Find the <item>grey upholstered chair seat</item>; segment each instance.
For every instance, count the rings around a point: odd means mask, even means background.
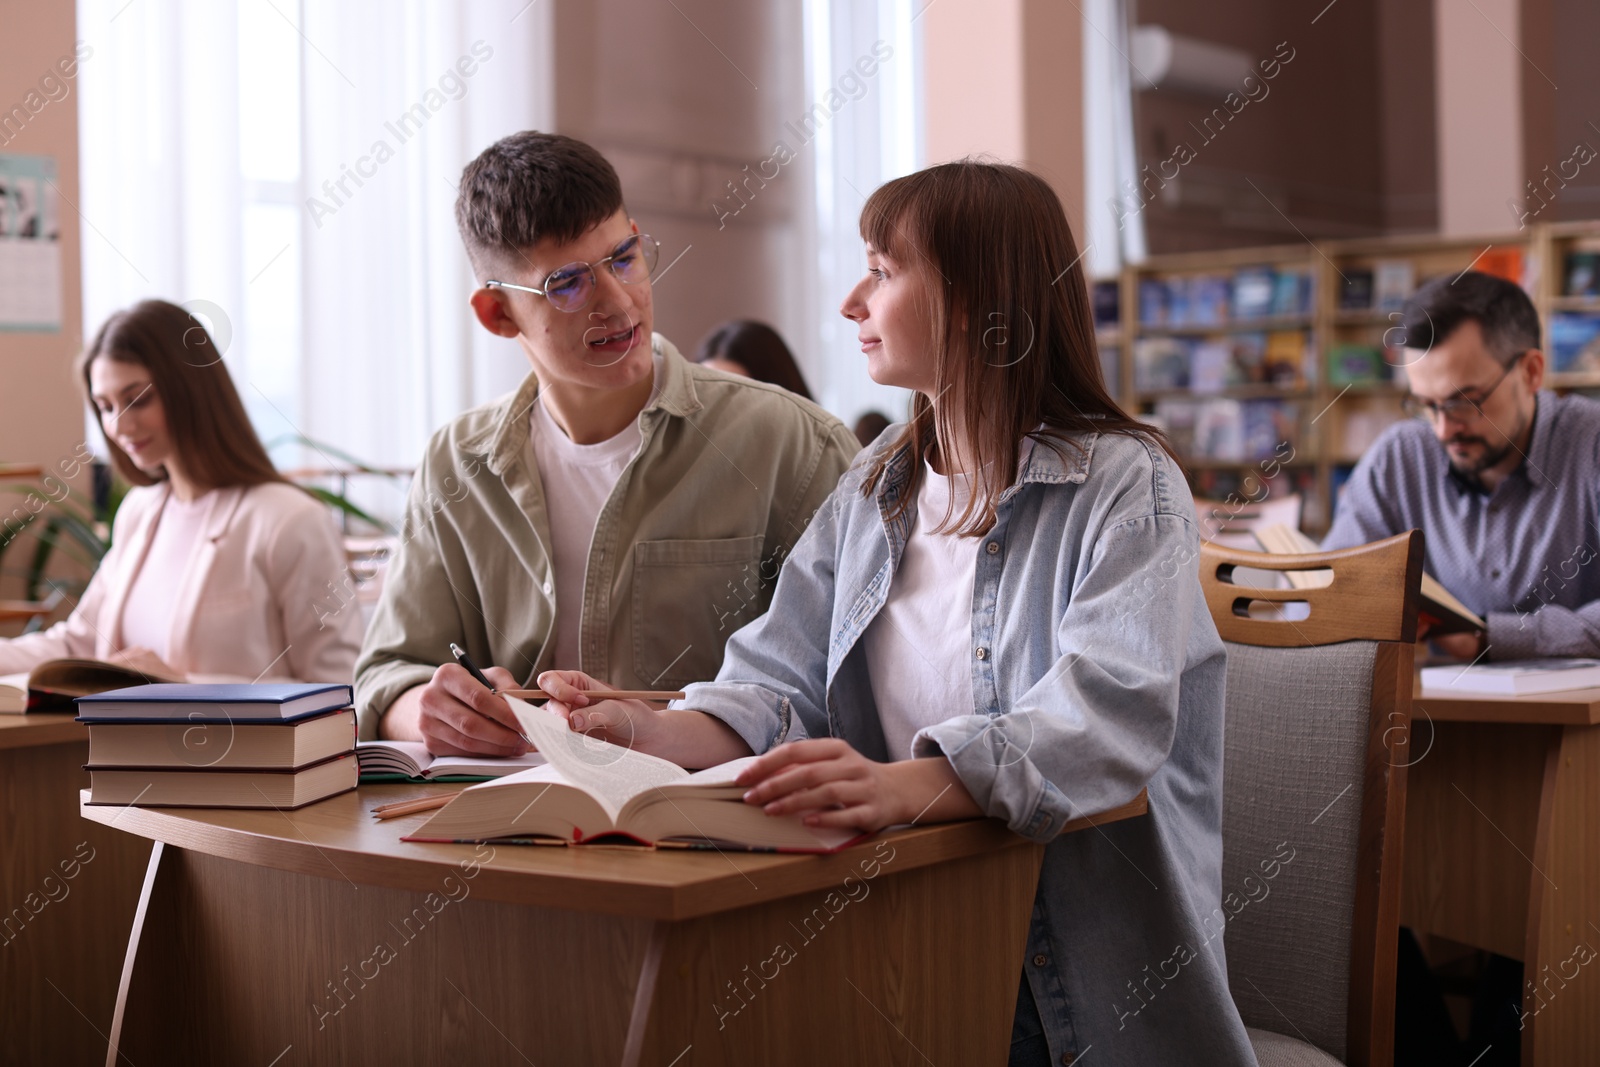
[[[1343,1067],[1340,1061],[1312,1045],[1291,1037],[1265,1030],[1247,1028],[1247,1033],[1261,1067]]]

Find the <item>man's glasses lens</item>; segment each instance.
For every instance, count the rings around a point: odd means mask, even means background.
[[[552,304],[561,311],[576,312],[587,306],[592,297],[596,284],[594,269],[600,264],[574,263],[555,270],[546,278],[543,288]],[[630,237],[617,246],[611,255],[600,261],[624,284],[636,284],[649,278],[658,260],[659,244],[647,234],[638,234]]]

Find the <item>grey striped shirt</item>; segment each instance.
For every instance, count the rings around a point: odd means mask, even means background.
[[[1540,391],[1525,461],[1488,496],[1452,473],[1444,450],[1424,423],[1409,419],[1388,429],[1363,456],[1344,489],[1323,549],[1345,548],[1417,528],[1425,532],[1426,570],[1470,608],[1487,620],[1488,659],[1504,660],[1554,656],[1600,656],[1600,476],[1600,401]]]

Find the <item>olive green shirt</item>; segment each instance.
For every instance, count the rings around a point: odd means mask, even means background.
[[[355,672],[355,701],[362,739],[376,738],[380,716],[402,692],[428,681],[455,641],[479,666],[502,665],[530,686],[545,669],[577,669],[622,688],[677,689],[716,677],[728,636],[766,610],[780,566],[859,448],[843,423],[814,404],[777,387],[704,368],[683,359],[671,343],[657,334],[652,343],[663,365],[657,394],[638,417],[643,441],[601,509],[590,545],[581,605],[556,605],[548,512],[561,501],[546,499],[529,445],[529,414],[540,386],[532,374],[510,395],[462,414],[433,435],[412,482],[398,542]],[[581,611],[579,664],[553,663],[558,611]]]

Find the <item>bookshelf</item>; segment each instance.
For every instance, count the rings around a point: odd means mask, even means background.
[[[1538,224],[1515,233],[1445,237],[1418,235],[1320,242],[1156,257],[1093,283],[1097,333],[1112,390],[1127,409],[1162,425],[1183,457],[1195,495],[1215,499],[1298,493],[1304,498],[1302,528],[1314,537],[1326,532],[1340,486],[1381,430],[1401,418],[1405,378],[1396,349],[1388,345],[1402,305],[1417,286],[1439,275],[1457,275],[1470,267],[1507,277],[1526,288],[1540,316],[1549,366],[1547,388],[1600,391],[1600,221]]]

